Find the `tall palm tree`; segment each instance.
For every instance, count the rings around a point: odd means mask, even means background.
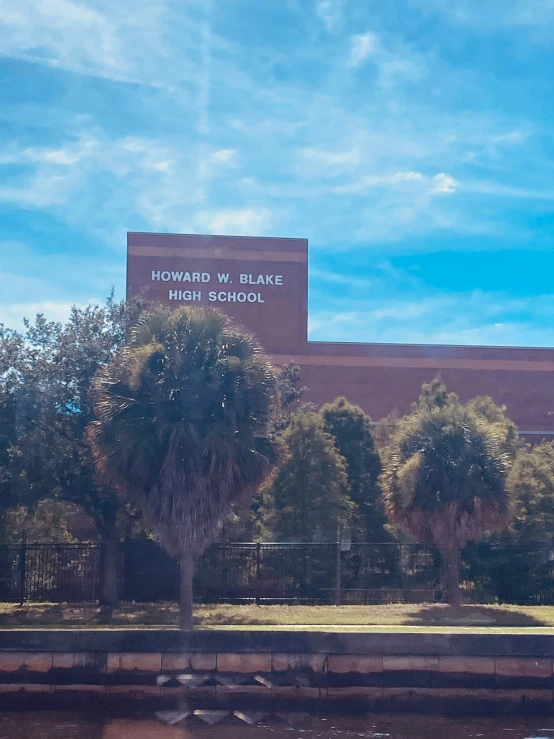
[[[187,307],[174,311],[159,307],[145,313],[131,333],[129,342],[97,379],[95,387],[95,406],[97,418],[89,427],[89,436],[100,474],[104,481],[115,486],[142,511],[158,539],[171,555],[179,558],[181,575],[181,629],[192,629],[192,588],[195,560],[215,537],[219,525],[232,504],[247,499],[271,473],[277,461],[277,447],[269,431],[275,407],[276,377],[272,367],[253,337],[217,310]]]
[[[461,602],[459,579],[459,550],[470,540],[483,538],[490,531],[501,529],[508,524],[510,503],[505,484],[508,458],[500,449],[500,442],[477,416],[456,401],[441,407],[419,407],[403,420],[391,441],[389,452],[385,457],[382,481],[386,511],[392,522],[413,536],[417,541],[435,544],[441,551],[445,565],[448,602],[457,607]]]

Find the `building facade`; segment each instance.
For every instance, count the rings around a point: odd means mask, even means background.
[[[142,295],[150,300],[171,306],[192,305],[216,307],[226,312],[254,333],[276,365],[293,361],[302,367],[304,383],[309,387],[308,399],[319,405],[341,395],[364,408],[375,421],[395,409],[404,414],[419,394],[422,383],[429,381],[439,373],[450,391],[457,392],[463,402],[477,395],[489,395],[498,403],[506,406],[508,414],[517,424],[522,434],[531,438],[554,438],[554,348],[486,347],[434,345],[333,343],[308,341],[308,241],[301,239],[128,233],[127,296]]]

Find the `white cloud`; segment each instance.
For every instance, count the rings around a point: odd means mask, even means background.
[[[433,192],[436,193],[450,194],[455,192],[458,186],[458,182],[454,178],[449,175],[443,173],[439,173],[433,178],[435,183],[433,188]]]
[[[87,70],[110,77],[127,76],[131,71],[130,64],[122,49],[118,26],[110,16],[85,5],[81,5],[70,0],[47,0],[38,3],[31,0],[21,0],[16,5],[8,0],[0,0],[0,28],[4,28],[0,36],[0,52],[5,56],[31,57],[37,61],[67,69]]]
[[[194,147],[171,148],[153,139],[132,136],[110,139],[103,130],[95,128],[56,148],[38,147],[20,149],[10,148],[3,154],[0,149],[0,164],[16,163],[26,165],[27,173],[15,184],[0,185],[0,200],[23,208],[50,209],[72,223],[90,220],[90,211],[99,220],[118,223],[119,228],[132,227],[127,215],[137,213],[152,226],[159,229],[190,230],[195,228],[195,209],[207,196],[207,189],[213,180],[224,177],[229,165],[234,163],[236,152],[233,148],[198,154]]]
[[[385,87],[392,87],[399,81],[408,81],[414,83],[419,81],[426,74],[426,68],[422,61],[408,58],[389,58],[382,61],[380,68],[380,84]]]
[[[50,162],[54,164],[69,165],[76,163],[81,158],[80,155],[70,155],[66,150],[60,149],[62,150],[48,150],[44,151],[43,156],[45,162]]]
[[[217,211],[205,212],[201,212],[198,217],[199,226],[203,226],[213,233],[236,235],[257,235],[265,233],[270,226],[272,221],[271,214],[267,209],[259,208],[245,208],[243,209],[224,209]]]
[[[370,55],[376,50],[376,36],[371,32],[365,32],[367,33],[352,36],[351,41],[351,51],[349,61],[349,66],[354,67],[358,66]]]
[[[360,163],[360,156],[357,150],[333,152],[312,148],[301,149],[301,153],[304,158],[313,162],[320,163],[331,166],[344,164],[349,165]]]
[[[342,17],[342,4],[341,0],[315,0],[315,7],[316,13],[327,29],[330,32],[336,29],[340,22]]]
[[[387,298],[367,296],[362,300],[338,301],[327,309],[311,311],[309,333],[311,341],[345,341],[399,343],[512,346],[551,346],[553,334],[551,327],[554,314],[554,302],[551,296],[526,297],[515,300],[506,294],[490,292],[437,293],[420,286],[420,292],[404,297],[394,293],[396,285],[390,285],[388,292],[393,296]],[[514,311],[526,315],[525,319],[513,319]]]
[[[72,103],[88,111],[87,79],[69,87],[58,112],[49,111],[49,146],[35,147],[8,141],[0,145],[0,163],[25,165],[0,180],[0,200],[25,208],[47,209],[57,218],[119,244],[125,227],[164,230],[206,230],[213,221],[221,231],[226,222],[239,231],[245,218],[248,229],[305,234],[319,243],[366,243],[367,238],[389,241],[446,229],[463,233],[506,228],[506,218],[463,205],[470,199],[483,202],[491,190],[500,197],[545,197],[540,182],[512,187],[499,170],[512,164],[507,158],[526,155],[534,127],[521,118],[492,114],[481,107],[451,114],[443,104],[445,89],[456,89],[457,75],[431,51],[420,52],[416,41],[407,42],[400,27],[388,28],[378,7],[346,15],[347,4],[341,0],[296,2],[295,23],[308,23],[297,41],[289,37],[286,53],[279,44],[254,45],[247,55],[232,24],[219,24],[221,7],[200,1],[136,0],[130,13],[128,2],[111,3],[106,0],[46,0],[32,13],[37,0],[0,1],[6,33],[0,32],[0,49],[17,57],[43,55],[41,62],[117,79],[136,79],[160,87],[156,91],[121,87],[135,103],[119,124],[110,110],[105,130],[95,125],[93,115],[86,119],[66,114]],[[301,65],[288,69],[295,58],[319,78],[321,85],[304,84]],[[349,61],[372,68],[370,75],[358,74],[347,67]],[[338,32],[327,36],[312,17],[314,8],[327,29]],[[472,189],[469,170],[474,162],[481,168]],[[497,174],[484,180],[493,159]],[[82,87],[85,102],[77,100],[76,87]],[[213,30],[225,27],[225,38]],[[457,197],[435,197],[456,191]],[[447,172],[456,172],[459,184]],[[502,181],[504,192],[493,184]]]
[[[357,149],[353,149],[342,151],[330,151],[312,147],[308,147],[300,150],[299,155],[300,155],[297,167],[299,175],[304,176],[308,175],[329,177],[354,170],[362,163],[363,159],[360,153]]]
[[[310,268],[309,273],[310,280],[316,285],[323,283],[328,283],[356,290],[370,290],[374,285],[376,281],[372,278],[354,277],[336,272],[332,272],[328,270],[322,270],[315,268]]]
[[[159,160],[161,161],[154,162],[152,165],[152,169],[153,169],[160,172],[169,172],[171,168],[171,162],[167,160]]]
[[[395,183],[397,182],[408,181],[420,181],[424,179],[422,174],[418,172],[401,172],[392,176],[391,180]]]
[[[395,188],[412,183],[417,183],[419,192],[423,195],[427,193],[434,194],[453,194],[460,184],[452,177],[444,173],[440,173],[430,178],[417,171],[407,171],[388,174],[378,174],[365,176],[358,180],[345,185],[339,185],[333,189],[338,193],[362,194],[367,190],[375,188]],[[397,216],[404,220],[412,220],[414,201],[412,200],[410,206],[400,207],[397,212]]]
[[[531,131],[513,130],[508,132],[496,135],[492,137],[492,143],[495,144],[518,145],[522,143],[528,139],[531,134]]]
[[[56,206],[66,204],[67,194],[71,189],[71,177],[45,172],[36,172],[29,177],[23,185],[6,185],[0,188],[0,202],[11,204],[21,208],[45,209]]]
[[[193,10],[197,0],[189,0],[181,5],[170,0],[141,0],[112,2],[108,0],[20,0],[0,0],[0,55],[80,75],[85,75],[162,90],[185,102],[187,111],[198,115],[208,99],[198,93],[200,87],[207,91],[204,58],[198,54],[198,39],[202,39],[205,25]],[[225,49],[225,41],[217,37],[212,44]],[[233,75],[229,73],[227,81],[233,83]],[[206,9],[210,3],[206,0],[201,6]]]
[[[234,149],[220,149],[222,150],[215,151],[212,155],[212,161],[218,164],[232,164],[236,159],[237,151]]]
[[[212,0],[204,0],[204,17],[200,27],[200,56],[198,84],[198,121],[197,128],[199,133],[203,136],[207,136],[210,132],[210,105],[212,90],[212,44],[213,40],[212,27],[212,20],[213,4]]]
[[[464,183],[464,190],[470,192],[490,196],[519,200],[530,200],[539,202],[543,201],[550,202],[554,201],[554,190],[543,188],[539,189],[514,186],[494,182],[476,181]]]
[[[428,60],[426,56],[407,47],[398,37],[380,36],[370,30],[362,34],[357,34],[350,37],[350,54],[346,65],[351,68],[357,68],[369,59],[376,68],[379,87],[386,89],[396,87],[405,82],[418,83],[428,72]]]
[[[394,19],[388,3],[335,0],[296,0],[291,33],[267,35],[262,24],[273,18],[269,3],[260,2],[260,38],[245,46],[249,28],[239,20],[245,3],[212,3],[201,0],[0,0],[0,54],[50,67],[46,73],[23,67],[30,84],[46,85],[27,102],[6,100],[2,114],[7,122],[0,148],[0,201],[28,211],[43,211],[53,223],[52,239],[69,223],[75,235],[72,264],[53,268],[53,256],[29,253],[10,262],[4,271],[20,275],[16,291],[10,275],[2,280],[4,311],[33,311],[52,297],[52,312],[65,310],[71,298],[96,294],[112,283],[124,284],[124,230],[143,230],[308,236],[312,247],[398,252],[439,250],[459,236],[480,234],[488,238],[457,238],[455,249],[496,248],[504,235],[508,245],[528,236],[532,227],[515,223],[514,211],[550,212],[554,201],[548,133],[539,111],[503,105],[500,95],[506,75],[481,74],[480,60],[458,66],[460,58],[450,43],[457,29],[429,17],[434,1],[451,20],[465,24],[463,35],[490,33],[499,18],[505,34],[507,25],[538,25],[553,18],[546,0],[411,0],[405,17]],[[320,313],[313,318],[337,337],[344,335],[365,339],[368,325],[376,326],[387,341],[408,333],[416,340],[475,340],[476,330],[489,337],[514,328],[509,316],[495,315],[481,323],[482,302],[462,325],[452,322],[461,309],[435,302],[437,316],[445,306],[446,327],[435,326],[417,298],[371,302],[374,280],[331,273],[312,276],[315,292],[344,295],[350,285],[369,300],[368,306],[340,305],[342,323]],[[517,46],[522,71],[513,80],[514,95],[531,69],[531,54]],[[95,252],[104,241],[116,247],[110,273],[101,272],[107,262]],[[423,6],[429,34],[418,34],[417,2]],[[408,328],[401,319],[419,313]],[[94,254],[83,253],[94,236]],[[41,285],[31,282],[32,274],[41,276]],[[82,75],[94,75],[110,81],[87,79]],[[137,87],[112,81],[140,82]]]
[[[384,186],[395,186],[409,182],[423,182],[425,178],[421,172],[407,171],[405,172],[398,172],[390,174],[382,174],[365,176],[358,181],[335,187],[334,190],[337,193],[360,193],[372,188]]]
[[[278,116],[276,112],[272,116],[256,115],[253,110],[247,118],[234,117],[229,117],[225,122],[227,126],[243,135],[250,137],[271,137],[275,140],[283,137],[287,139],[293,138],[309,127],[310,121],[306,119],[306,111],[297,110],[298,120],[292,120],[282,116]],[[293,111],[287,111],[291,116]]]
[[[450,0],[446,2],[442,0],[415,0],[425,12],[433,11],[445,16],[449,21],[470,26],[480,32],[503,27],[545,27],[554,23],[554,0],[487,0],[486,4],[479,0]]]
[[[26,168],[15,181],[7,178],[0,188],[0,200],[24,208],[46,209],[72,225],[87,223],[89,231],[120,247],[124,230],[149,227],[155,230],[224,232],[227,228],[236,233],[300,233],[321,244],[344,242],[344,217],[351,223],[347,239],[350,245],[369,241],[399,241],[420,233],[446,230],[462,233],[502,233],[502,223],[480,215],[474,204],[470,216],[464,211],[462,198],[438,197],[457,192],[474,200],[478,195],[549,200],[554,197],[550,191],[468,180],[459,182],[441,168],[461,157],[468,140],[476,147],[479,132],[470,123],[455,136],[450,134],[450,121],[438,122],[432,134],[415,124],[368,129],[359,121],[329,108],[330,133],[343,126],[344,132],[336,147],[314,145],[329,142],[326,125],[307,133],[314,144],[299,148],[296,156],[284,156],[276,171],[273,150],[269,161],[259,138],[240,140],[240,161],[237,146],[218,149],[195,145],[184,136],[159,140],[136,136],[112,138],[99,128],[82,131],[55,146],[17,148],[12,144],[0,151],[0,162],[23,164]],[[395,164],[427,167],[436,160],[436,176],[417,169],[393,169]],[[507,132],[492,129],[480,146],[485,150],[491,140]],[[245,175],[269,164],[269,170],[258,178]],[[360,209],[348,195],[367,196]],[[341,195],[340,207],[327,207],[328,201]],[[275,208],[276,198],[284,204]],[[256,150],[255,162],[249,151]]]
[[[27,147],[23,149],[9,148],[2,154],[0,154],[0,165],[13,164],[50,164],[66,166],[72,165],[77,163],[87,156],[93,153],[96,144],[95,139],[86,135],[80,135],[76,140],[69,142],[65,145],[57,148],[41,147]]]

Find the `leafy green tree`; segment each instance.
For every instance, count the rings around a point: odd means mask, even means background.
[[[10,544],[18,544],[21,540],[22,531],[25,531],[28,542],[37,543],[75,543],[76,539],[70,532],[68,528],[69,518],[67,508],[68,503],[52,500],[42,500],[31,507],[23,506],[11,507],[7,514]]]
[[[463,571],[473,582],[490,591],[496,591],[499,597],[506,598],[508,593],[516,594],[516,580],[529,581],[529,573],[522,574],[529,565],[528,558],[525,554],[515,550],[506,550],[504,545],[516,543],[513,528],[509,527],[502,532],[487,536],[489,546],[483,548],[477,543],[465,548],[463,555]],[[496,404],[490,396],[477,396],[467,402],[465,407],[475,416],[481,427],[485,429],[497,439],[500,450],[512,462],[525,445],[518,433],[516,425],[506,416],[506,407]],[[458,396],[454,393],[450,393],[438,375],[429,383],[424,384],[417,403],[412,405],[413,412],[419,408],[436,409],[459,404]],[[512,577],[517,567],[520,576]],[[507,565],[505,557],[509,558]],[[386,449],[382,454],[386,455]]]
[[[141,510],[159,540],[169,553],[179,559],[181,575],[181,629],[192,629],[192,608],[194,561],[214,538],[232,503],[240,499],[246,504],[252,494],[271,472],[277,461],[277,446],[271,435],[271,421],[275,411],[276,379],[274,371],[255,340],[218,311],[187,307],[174,311],[164,308],[156,308],[146,312],[132,331],[128,344],[100,374],[96,384],[95,407],[98,419],[90,424],[89,434],[100,475],[106,485],[116,487]]]
[[[386,521],[378,479],[381,472],[381,463],[374,441],[370,417],[358,406],[351,404],[345,397],[339,397],[334,401],[323,406],[320,411],[323,418],[325,430],[334,438],[337,450],[345,460],[348,479],[348,492],[354,506],[352,518],[352,534],[355,542],[379,542],[386,541],[390,538],[385,528]]]
[[[298,409],[301,401],[308,388],[302,382],[302,372],[301,367],[291,362],[290,362],[278,368],[277,375],[279,402],[279,410],[276,415],[273,426],[275,433],[282,431],[287,428],[290,422],[292,412]]]
[[[353,505],[348,494],[348,478],[345,460],[337,451],[333,437],[326,431],[321,415],[310,412],[300,412],[293,415],[289,426],[280,437],[284,461],[275,479],[264,491],[264,502],[262,519],[266,534],[279,541],[311,542],[320,535],[328,541],[336,541],[337,526],[349,523],[352,513]]]
[[[12,451],[15,440],[16,416],[16,408],[15,399],[12,394],[0,387],[0,544],[6,543],[7,535],[7,520],[6,516],[7,510],[15,504],[12,481],[13,471]]]
[[[510,541],[519,544],[545,544],[551,546],[554,542],[554,443],[544,442],[534,447],[522,448],[518,453],[508,478],[508,488],[511,492],[514,502],[514,517],[509,531]]]
[[[554,577],[550,558],[554,540],[554,444],[544,442],[536,447],[524,445],[518,451],[508,476],[507,487],[512,499],[513,517],[509,528],[491,538],[487,547],[471,546],[464,549],[463,560],[469,577],[479,587],[496,596],[500,602],[531,604],[541,603],[541,595],[554,592]]]
[[[105,306],[73,307],[67,323],[49,322],[39,313],[33,323],[27,321],[23,338],[24,358],[20,363],[22,380],[16,395],[16,428],[9,447],[12,504],[31,506],[28,513],[32,517],[32,507],[42,500],[65,500],[79,505],[95,521],[102,546],[102,603],[112,606],[117,602],[117,556],[122,523],[127,517],[127,512],[115,490],[99,482],[86,436],[86,428],[94,418],[90,394],[91,383],[100,368],[109,362],[123,342],[130,325],[135,322],[143,307],[141,302],[117,303],[110,297]]]
[[[7,527],[8,523],[7,512],[12,506],[18,503],[14,479],[17,475],[16,469],[18,464],[14,447],[17,437],[17,400],[24,387],[24,345],[23,338],[17,333],[0,324],[0,544],[6,543],[8,535]]]
[[[423,383],[418,401],[412,404],[412,412],[423,409],[432,410],[445,408],[452,405],[456,405],[459,401],[458,396],[454,393],[449,393],[439,374],[430,383]]]
[[[376,447],[381,456],[388,448],[392,437],[398,429],[401,418],[402,418],[397,409],[395,409],[386,416],[380,419],[374,430],[374,439]]]
[[[501,449],[502,439],[495,436],[479,416],[460,403],[449,395],[448,401],[437,404],[420,403],[400,422],[399,429],[392,439],[389,453],[385,460],[382,481],[386,510],[392,522],[421,542],[435,544],[441,551],[446,567],[446,584],[449,603],[456,606],[461,602],[459,582],[459,550],[469,541],[483,538],[490,532],[504,528],[509,523],[510,497],[505,484],[509,458]]]
[[[281,366],[277,370],[277,409],[272,424],[272,434],[276,436],[285,430],[290,424],[291,416],[295,410],[313,410],[313,404],[300,402],[308,388],[302,384],[301,368],[292,362]],[[251,506],[247,509],[241,506],[233,506],[231,513],[222,528],[222,541],[247,541],[266,538],[268,534],[264,527],[262,519],[263,514],[264,498],[263,487],[253,495]]]

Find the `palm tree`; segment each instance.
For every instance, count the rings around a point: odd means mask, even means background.
[[[461,602],[459,579],[459,551],[468,541],[482,538],[489,532],[503,528],[508,523],[510,502],[505,486],[508,458],[500,449],[500,442],[473,412],[459,403],[457,399],[441,407],[418,407],[400,423],[400,427],[392,439],[389,453],[385,455],[382,481],[386,511],[391,521],[421,542],[435,544],[441,551],[445,565],[448,602],[458,607]]]
[[[132,332],[128,344],[96,379],[95,390],[96,421],[89,426],[89,437],[100,475],[104,482],[115,486],[142,511],[160,543],[181,563],[181,629],[192,629],[192,608],[194,561],[215,537],[219,525],[233,503],[248,502],[250,496],[271,473],[277,461],[277,446],[269,431],[275,408],[276,375],[254,338],[217,310],[187,307],[174,311],[158,306],[144,314]]]

